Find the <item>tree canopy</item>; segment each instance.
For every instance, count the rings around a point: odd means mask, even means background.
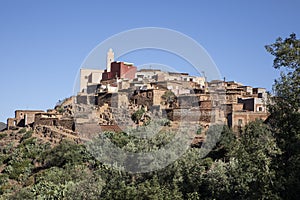
[[[280,175],[280,188],[282,195],[290,199],[294,199],[299,198],[300,194],[300,125],[300,41],[293,32],[287,39],[278,38],[275,43],[266,46],[267,51],[275,56],[273,67],[277,69],[281,69],[281,73],[279,78],[275,80],[273,88],[275,96],[271,99],[271,103],[269,105],[269,109],[271,116],[269,121],[278,144],[283,153],[277,162],[279,166],[278,173]]]

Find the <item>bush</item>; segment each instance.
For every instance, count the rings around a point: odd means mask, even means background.
[[[19,180],[23,179],[23,177],[27,177],[30,174],[31,170],[33,167],[31,163],[31,160],[27,159],[25,160],[17,161],[13,161],[10,165],[5,168],[4,172],[8,174],[10,179]]]
[[[58,167],[62,167],[67,164],[83,163],[89,160],[89,156],[84,146],[80,145],[78,145],[72,141],[64,140],[60,144],[49,151],[45,151],[43,155],[45,167],[51,167],[55,166]]]
[[[61,107],[59,107],[56,109],[59,113],[63,113],[64,111],[65,110]]]
[[[8,178],[9,178],[7,174],[0,174],[0,185],[7,183]]]
[[[26,132],[26,128],[23,128],[19,130],[18,133],[22,133],[21,134]]]
[[[22,135],[24,136],[22,137],[20,142],[21,142],[31,137],[33,133],[33,131],[27,131],[26,134]]]
[[[21,146],[25,146],[29,145],[33,144],[32,145],[36,143],[37,139],[38,138],[36,138],[32,137],[34,138],[30,138],[23,140],[22,139]]]
[[[201,127],[199,128],[198,129],[196,132],[197,135],[200,135],[202,132],[202,128]]]
[[[145,111],[143,108],[136,111],[136,112],[132,114],[131,119],[135,122],[137,123],[140,119],[141,120],[142,117],[145,112]]]
[[[159,121],[159,125],[164,126],[170,126],[171,124],[170,120],[165,118],[163,119],[162,119]]]

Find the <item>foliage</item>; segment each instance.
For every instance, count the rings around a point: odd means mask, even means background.
[[[170,126],[171,125],[171,121],[170,120],[166,118],[163,118],[159,120],[155,119],[156,122],[161,126]]]
[[[279,179],[278,188],[281,193],[281,195],[289,199],[297,199],[300,195],[300,170],[299,166],[300,154],[300,106],[300,40],[296,38],[296,34],[291,34],[287,39],[278,38],[275,43],[266,46],[267,51],[275,56],[273,66],[276,69],[281,69],[281,73],[280,78],[276,79],[273,88],[275,97],[270,100],[269,110],[271,115],[269,122],[272,128],[278,144],[283,152],[282,156],[278,158],[277,162],[278,164],[278,170]]]
[[[145,110],[146,109],[143,108],[139,109],[135,112],[132,114],[131,119],[136,123],[138,123],[140,121],[143,116],[145,112]]]
[[[36,139],[32,137],[26,139],[11,151],[1,152],[7,156],[4,162],[6,166],[0,177],[0,191],[6,199],[140,199],[230,199],[277,198],[278,196],[272,184],[276,179],[273,164],[274,159],[280,152],[268,126],[259,121],[247,126],[239,138],[233,136],[231,131],[224,127],[221,135],[221,139],[214,150],[215,154],[210,154],[204,158],[200,157],[202,149],[196,148],[188,149],[185,154],[165,168],[160,170],[143,174],[132,174],[108,167],[97,160],[87,151],[86,146],[76,144],[67,140],[62,141],[59,145],[52,147],[46,144],[38,144]],[[175,133],[161,132],[151,138],[140,139],[138,131],[144,132],[147,127],[143,127],[135,133],[117,133],[109,132],[105,133],[107,138],[124,150],[136,152],[156,150],[171,142]],[[16,181],[12,186],[11,181]]]
[[[167,90],[161,97],[162,101],[161,103],[164,105],[167,105],[176,101],[176,96],[171,90]]]
[[[23,128],[19,130],[18,133],[25,133],[26,132],[26,128]]]
[[[63,113],[65,111],[63,107],[61,106],[56,106],[55,109],[57,111],[60,113]]]
[[[203,128],[199,127],[196,132],[197,135],[200,135],[202,133],[202,129]]]
[[[300,40],[298,39],[297,38],[295,33],[293,33],[287,38],[283,40],[280,36],[276,41],[276,42],[270,45],[266,45],[266,50],[274,56],[275,56],[273,64],[273,67],[276,69],[283,67],[285,67],[293,69],[298,69],[300,65]]]
[[[27,131],[22,137],[20,142],[21,142],[31,137],[33,133],[33,131]]]
[[[267,126],[260,121],[256,121],[248,124],[245,128],[243,133],[239,139],[237,144],[234,150],[231,153],[230,151],[232,163],[234,163],[234,167],[231,167],[231,176],[233,176],[235,185],[234,189],[238,198],[247,199],[268,198],[277,199],[278,197],[272,183],[276,181],[276,174],[273,168],[273,161],[281,152],[277,145],[273,136],[271,132]]]
[[[88,160],[89,159],[89,155],[84,147],[85,146],[74,144],[76,143],[67,140],[63,140],[61,144],[55,147],[49,151],[45,151],[43,155],[42,156],[43,164],[47,167],[62,167],[66,165],[67,164],[75,164],[84,162]]]
[[[214,148],[209,152],[208,157],[210,157],[215,160],[221,159],[224,160],[228,161],[230,157],[229,153],[232,151],[237,144],[237,140],[236,133],[235,133],[227,126],[223,126],[222,129],[220,136]],[[222,128],[218,128],[219,130]]]

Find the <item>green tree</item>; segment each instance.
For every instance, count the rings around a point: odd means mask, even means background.
[[[222,131],[219,138],[217,139],[220,141],[216,142],[216,143],[215,147],[209,152],[208,157],[210,157],[215,160],[220,159],[222,159],[228,161],[229,157],[228,155],[231,150],[236,146],[237,141],[236,134],[227,126],[223,126]],[[221,129],[219,128],[218,128],[217,131]]]
[[[176,100],[176,96],[171,90],[167,90],[161,97],[162,101],[161,103],[164,105],[172,105]]]
[[[237,169],[230,167],[235,171],[231,171],[231,175],[237,175],[236,180],[238,184],[234,190],[239,191],[244,199],[260,199],[258,198],[267,199],[265,198],[277,199],[278,197],[275,192],[275,188],[273,183],[276,181],[276,175],[274,167],[273,167],[275,159],[281,152],[277,145],[272,133],[268,127],[260,121],[256,121],[248,124],[239,139],[239,143],[236,148],[232,153],[232,158],[234,158],[236,163]]]
[[[229,161],[225,162],[221,160],[216,161],[204,176],[203,180],[207,197],[212,196],[217,199],[278,199],[279,197],[275,190],[274,183],[276,180],[276,174],[273,166],[274,158],[280,154],[280,150],[277,146],[271,131],[262,121],[256,121],[248,124],[242,132],[241,135],[237,140],[235,144],[228,153],[229,157]]]
[[[300,193],[300,145],[300,68],[300,41],[294,33],[285,39],[279,38],[272,44],[266,46],[266,50],[275,57],[273,63],[273,67],[281,71],[280,77],[275,82],[273,88],[275,97],[271,99],[271,102],[269,108],[271,115],[269,122],[271,125],[280,148],[282,149],[283,153],[278,162],[280,168],[279,172],[278,183],[283,197],[290,199],[299,199]]]
[[[132,114],[131,118],[135,123],[139,123],[139,122],[142,118],[145,112],[146,111],[142,108],[138,110]]]

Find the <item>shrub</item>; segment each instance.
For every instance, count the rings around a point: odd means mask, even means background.
[[[145,112],[146,111],[142,108],[143,109],[140,109],[133,113],[131,117],[132,120],[137,123],[140,119],[141,120],[142,117]]]
[[[10,179],[19,180],[23,178],[23,177],[27,177],[31,171],[31,170],[33,167],[31,163],[31,160],[27,159],[25,160],[17,161],[17,160],[11,163],[11,165],[7,166],[4,171],[4,172],[8,174]]]
[[[27,131],[26,134],[22,135],[24,136],[22,137],[20,142],[21,142],[31,137],[33,133],[33,131]]]
[[[26,132],[26,128],[23,128],[19,130],[18,133],[22,133],[21,134]]]
[[[200,135],[202,132],[202,128],[201,127],[199,128],[198,129],[196,132],[197,135]]]

